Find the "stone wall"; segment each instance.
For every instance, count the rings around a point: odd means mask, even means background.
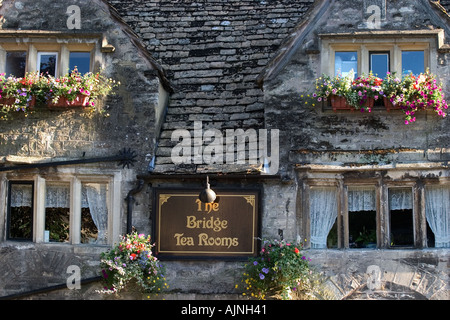
[[[40,109],[26,117],[20,112],[12,114],[10,119],[0,121],[0,165],[5,166],[62,160],[86,159],[115,156],[126,147],[136,154],[135,161],[130,168],[123,168],[115,161],[76,166],[53,167],[49,168],[0,172],[1,239],[0,250],[1,271],[0,296],[8,295],[64,283],[68,276],[67,269],[71,264],[81,267],[82,278],[98,277],[99,254],[108,248],[104,246],[90,246],[63,244],[29,243],[5,241],[7,179],[21,179],[35,175],[57,179],[67,179],[66,171],[83,172],[96,176],[108,175],[112,171],[116,172],[119,186],[119,208],[116,208],[119,233],[126,233],[126,204],[124,200],[130,190],[136,187],[136,175],[147,171],[148,165],[153,156],[167,100],[167,94],[171,89],[163,75],[160,67],[150,56],[131,29],[123,22],[114,10],[102,1],[25,1],[2,1],[0,12],[2,19],[2,30],[11,31],[16,29],[18,40],[21,35],[35,37],[44,42],[65,43],[67,38],[72,39],[80,34],[79,44],[84,42],[87,34],[99,38],[95,45],[99,48],[106,45],[105,50],[96,55],[95,71],[102,69],[104,75],[121,83],[115,92],[99,103],[108,116],[79,109],[59,110]],[[81,14],[80,29],[69,30],[66,23],[70,15],[65,12],[70,5],[79,6]],[[146,229],[150,230],[147,209],[144,214]]]
[[[108,43],[116,48],[115,53],[106,53],[104,59],[107,74],[123,83],[117,93],[106,101],[110,117],[85,118],[82,112],[73,110],[62,113],[43,111],[25,119],[19,115],[1,125],[0,155],[7,160],[14,157],[43,159],[87,157],[113,154],[125,146],[139,152],[133,169],[122,171],[122,200],[135,185],[136,174],[147,173],[148,164],[157,151],[156,173],[199,173],[196,165],[175,166],[169,156],[174,143],[170,140],[173,129],[193,129],[193,121],[202,121],[205,128],[228,129],[264,128],[280,130],[280,179],[255,183],[263,189],[261,216],[262,238],[277,238],[280,229],[286,239],[303,241],[302,218],[302,177],[295,169],[305,165],[395,165],[421,162],[448,163],[448,118],[437,120],[433,114],[423,113],[413,126],[396,125],[402,116],[399,112],[335,113],[306,105],[300,96],[312,90],[314,79],[320,75],[319,33],[368,31],[362,1],[325,1],[329,7],[303,39],[303,20],[306,24],[323,1],[131,1],[109,0],[117,12],[107,6],[106,2],[96,1],[94,11],[91,1],[80,0],[69,3],[80,5],[84,31],[105,33]],[[325,276],[331,297],[337,299],[382,298],[449,299],[448,276],[449,254],[447,249],[390,250],[344,250],[307,250],[306,254]],[[0,262],[7,267],[1,279],[0,296],[66,282],[68,265],[82,264],[83,278],[96,275],[99,255],[104,248],[85,249],[76,247],[2,243],[0,249]],[[169,284],[174,298],[197,298],[201,296],[238,298],[234,287],[239,278],[242,264],[234,261],[167,261]],[[0,13],[4,16],[3,29],[65,30],[65,19],[50,19],[42,10],[49,1],[4,1]],[[431,3],[420,1],[389,1],[382,29],[398,30],[448,28],[439,24]],[[133,224],[140,232],[151,233],[151,201],[154,188],[159,186],[197,188],[202,186],[201,182],[162,180],[147,181],[133,202]],[[62,290],[34,298],[103,299],[95,293],[96,283],[78,291]],[[435,58],[438,73],[449,89],[448,52],[439,52]],[[163,113],[161,87],[172,93],[161,134],[159,130]],[[223,186],[239,189],[256,185],[245,180],[224,181]],[[126,206],[122,201],[121,229],[125,228]],[[54,10],[65,17],[66,6],[59,3]],[[448,178],[448,166],[440,168]],[[223,167],[215,166],[212,171],[221,172]]]

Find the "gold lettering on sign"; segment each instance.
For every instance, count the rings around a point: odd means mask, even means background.
[[[192,246],[194,245],[194,241],[192,237],[184,237],[184,233],[175,233],[174,237],[176,240],[176,245],[179,246]]]
[[[217,212],[219,209],[219,203],[203,203],[200,199],[196,199],[197,207],[197,211],[203,211],[209,213],[212,211]],[[202,208],[203,206],[203,210]]]
[[[224,237],[210,237],[208,234],[204,233],[200,233],[198,236],[199,243],[197,244],[200,246],[224,246],[228,248],[232,247],[233,246],[238,246],[239,244],[238,238]]]
[[[226,229],[228,225],[228,221],[226,220],[222,220],[219,218],[214,219],[214,217],[199,219],[198,219],[194,216],[187,216],[186,225],[187,228],[194,229],[211,229],[216,232],[220,232],[221,230]]]

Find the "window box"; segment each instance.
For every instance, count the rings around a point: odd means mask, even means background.
[[[383,97],[384,105],[386,109],[388,112],[392,110],[398,110],[402,109],[399,107],[401,106],[395,105],[391,102],[389,98],[385,97]]]
[[[331,104],[333,111],[342,110],[354,110],[354,108],[350,105],[347,102],[346,98],[342,96],[335,95],[331,95],[330,100],[331,98]]]
[[[88,105],[89,100],[89,96],[81,94],[78,94],[74,100],[70,101],[69,99],[64,96],[60,96],[57,102],[49,101],[48,106],[50,108],[71,107],[84,107]]]
[[[11,97],[8,96],[0,98],[0,105],[7,105],[9,106],[16,105],[16,99],[15,97]],[[30,107],[31,107],[35,106],[36,102],[36,97],[31,95],[30,100],[27,101],[27,106]]]

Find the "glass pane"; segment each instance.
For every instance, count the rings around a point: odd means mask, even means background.
[[[312,188],[310,192],[310,232],[311,248],[324,248],[337,247],[337,228],[336,224],[337,212],[337,192],[336,188]]]
[[[425,208],[427,224],[427,235],[428,247],[441,247],[450,248],[450,186],[426,186],[425,191]]]
[[[23,240],[32,240],[33,212],[33,183],[11,183],[10,188],[10,195],[8,227],[8,239]]]
[[[370,53],[370,69],[374,75],[375,75],[381,78],[385,78],[390,69],[389,68],[389,53]]]
[[[74,70],[76,66],[78,70],[81,74],[84,74],[90,72],[90,52],[70,52],[69,61],[69,66],[70,72]]]
[[[107,244],[108,215],[109,210],[108,208],[109,192],[108,184],[96,183],[82,183],[82,206],[81,229],[81,243]]]
[[[44,238],[45,242],[69,242],[70,211],[70,185],[52,184],[47,184],[46,189],[45,214],[45,231]]]
[[[354,52],[335,52],[335,75],[339,75],[343,77],[347,76],[352,70],[355,74],[355,79],[357,76],[358,71],[357,66],[357,53],[356,51]]]
[[[47,73],[52,76],[56,76],[57,55],[56,53],[39,53],[38,56],[38,71],[41,73],[47,74]]]
[[[405,75],[411,74],[411,73],[417,76],[421,73],[425,72],[424,51],[402,51],[402,74]]]
[[[22,77],[25,75],[26,61],[26,52],[24,51],[15,51],[11,52],[7,52],[6,55],[6,61],[5,72],[6,76],[8,76],[12,75],[16,77]]]
[[[413,214],[412,205],[412,192],[410,187],[406,189],[389,189],[390,226],[390,246],[414,246]]]
[[[348,197],[349,231],[349,246],[352,248],[376,248],[376,194],[374,189],[361,187],[359,188],[349,188]]]

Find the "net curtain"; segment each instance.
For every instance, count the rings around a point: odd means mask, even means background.
[[[97,244],[106,243],[108,215],[108,184],[92,183],[84,183],[81,190],[82,196],[82,208],[89,208],[92,219],[98,230]],[[57,185],[47,184],[46,188],[45,207],[48,208],[70,208],[70,185]],[[11,207],[31,206],[33,194],[31,185],[22,184],[14,184],[11,190]]]
[[[376,193],[373,187],[350,187],[348,193],[348,212],[371,211],[376,211]]]
[[[336,188],[312,188],[310,191],[310,232],[311,248],[327,248],[327,237],[337,217],[337,192]]]
[[[441,247],[450,248],[450,187],[439,186],[425,187],[425,196],[426,202],[425,206],[426,218],[430,227],[434,234],[435,238],[435,247]]]

